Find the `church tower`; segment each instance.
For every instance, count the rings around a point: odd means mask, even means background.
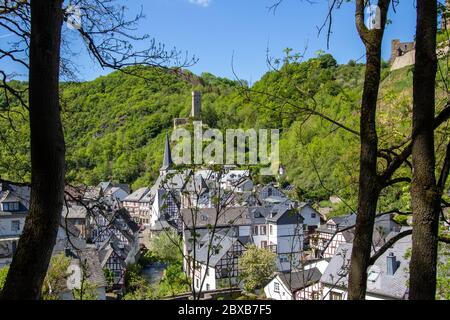
[[[160,174],[162,175],[167,174],[168,171],[172,168],[173,162],[172,160],[170,146],[168,133],[166,132],[165,144],[165,148],[163,160],[163,164],[160,170]]]

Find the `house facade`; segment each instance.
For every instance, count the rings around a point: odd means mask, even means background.
[[[388,250],[380,256],[368,270],[366,300],[403,300],[408,298],[409,260],[407,253],[411,246],[411,236],[407,236],[397,242]],[[322,288],[322,300],[346,300],[348,296],[348,278],[349,266],[352,249],[352,245],[345,243],[340,245],[320,280]],[[388,235],[388,239],[399,233],[393,232]]]

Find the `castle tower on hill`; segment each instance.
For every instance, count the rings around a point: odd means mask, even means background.
[[[202,119],[201,118],[201,92],[199,91],[193,91],[192,94],[192,104],[191,117],[196,120]]]
[[[192,94],[192,103],[190,115],[190,119],[188,118],[176,118],[173,120],[175,129],[179,126],[185,125],[189,123],[191,119],[197,121],[201,121],[201,114],[202,96],[200,91],[193,91]]]
[[[390,63],[393,63],[396,58],[404,55],[404,54],[409,52],[415,49],[415,42],[402,42],[401,43],[399,39],[395,39],[391,41],[391,52]]]

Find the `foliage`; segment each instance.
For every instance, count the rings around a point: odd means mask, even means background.
[[[1,291],[5,283],[6,279],[9,269],[9,267],[7,266],[0,269],[0,291]]]
[[[165,133],[172,130],[173,118],[189,116],[192,90],[201,90],[204,124],[220,129],[235,128],[277,128],[281,130],[280,159],[286,170],[285,180],[296,187],[296,195],[299,200],[326,200],[332,195],[338,195],[355,209],[356,205],[359,161],[359,137],[316,114],[321,114],[351,129],[357,129],[359,125],[359,110],[365,65],[351,60],[348,64],[338,65],[332,56],[321,52],[311,59],[302,62],[302,56],[287,49],[283,58],[278,60],[279,68],[268,72],[252,86],[205,73],[197,76],[186,70],[178,72],[141,68],[148,81],[117,72],[83,83],[62,83],[61,90],[64,128],[67,145],[67,180],[73,184],[82,183],[93,185],[103,180],[132,184],[133,189],[152,184],[156,178],[162,161]],[[388,68],[382,68],[383,80],[380,87],[380,100],[377,112],[380,149],[402,142],[411,133],[412,80],[411,67],[391,72]],[[29,145],[27,117],[15,112],[10,112],[14,125],[13,129],[7,120],[0,117],[1,136],[5,139],[0,148],[0,175],[11,180],[29,180]],[[409,191],[405,184],[399,184],[384,191],[380,199],[378,211],[383,212],[395,208],[407,211]],[[438,99],[446,98],[442,79],[438,79],[437,92]],[[351,210],[346,206],[338,206],[331,215],[341,215]],[[395,177],[411,177],[409,168],[401,168]],[[437,145],[437,159],[441,159],[445,151],[443,143]],[[437,140],[445,138],[446,132],[437,131]],[[25,82],[13,82],[16,87],[27,87]],[[441,71],[446,74],[446,63],[441,61]],[[0,92],[0,107],[6,102]],[[387,164],[380,159],[380,170]],[[13,111],[27,112],[18,107]]]
[[[89,281],[83,281],[80,288],[74,288],[72,292],[75,300],[96,300],[98,299],[97,288],[94,284]]]
[[[114,273],[109,268],[105,267],[103,270],[104,276],[107,283],[107,290],[111,290],[114,284],[115,279],[114,278]]]
[[[164,263],[173,264],[182,261],[182,252],[180,251],[182,248],[182,240],[180,236],[175,231],[171,229],[161,233],[157,236],[151,239],[150,244],[150,250],[152,255],[158,260]]]
[[[276,262],[276,254],[268,249],[258,248],[254,245],[249,245],[239,261],[240,275],[244,283],[245,291],[252,292],[263,287],[267,284],[271,277],[277,269]]]
[[[42,298],[45,300],[55,300],[59,299],[59,295],[64,292],[67,288],[67,280],[70,275],[68,271],[68,267],[70,266],[71,260],[62,253],[58,254],[51,257],[50,265],[45,278],[42,290]]]
[[[141,276],[142,269],[140,265],[136,264],[130,264],[127,268],[125,275],[125,289],[126,293],[123,300],[151,300],[156,298],[155,289],[150,286],[146,279]]]
[[[177,263],[169,265],[167,269],[165,270],[163,278],[158,286],[158,291],[157,293],[158,297],[162,297],[173,296],[178,294],[185,293],[190,291],[190,280],[187,276],[183,271],[182,263]]]

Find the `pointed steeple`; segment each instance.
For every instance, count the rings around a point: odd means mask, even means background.
[[[165,144],[165,148],[163,160],[163,164],[160,170],[161,172],[165,172],[171,168],[173,163],[172,160],[170,146],[168,133],[166,132]]]

